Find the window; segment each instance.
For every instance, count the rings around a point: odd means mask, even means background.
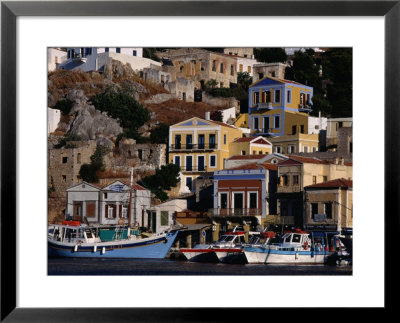
[[[86,204],[86,217],[95,217],[96,202],[94,201],[87,201]]]
[[[293,234],[292,241],[292,243],[300,243],[301,237],[301,235],[299,234]]]
[[[81,162],[81,153],[78,153],[77,156],[77,163],[80,164]]]
[[[62,182],[66,183],[66,175],[62,175]]]
[[[295,125],[293,125],[292,128],[292,135],[295,135],[296,133],[297,126]]]
[[[161,226],[168,226],[169,222],[169,216],[168,211],[161,211]]]
[[[253,129],[256,130],[260,129],[259,128],[258,117],[254,117],[253,121],[254,125]]]
[[[192,135],[190,134],[191,135],[186,135],[186,149],[192,149]]]
[[[275,149],[275,153],[281,153],[282,151],[281,146],[276,146]]]
[[[106,204],[106,214],[107,218],[116,218],[115,205],[111,204]]]
[[[234,73],[234,65],[231,65],[231,74],[233,77]]]
[[[274,102],[276,103],[280,102],[280,97],[281,93],[280,90],[275,90],[274,93],[275,94],[274,97]]]
[[[109,52],[109,48],[106,47],[105,50],[105,52]]]
[[[224,65],[222,62],[220,65],[220,73],[224,73]]]
[[[300,132],[304,134],[304,125],[301,125],[300,128]]]
[[[257,192],[250,192],[249,195],[249,208],[252,209],[256,209],[257,207]]]
[[[224,134],[224,144],[226,144],[226,134]]]
[[[180,72],[182,73],[184,69],[184,66],[180,66],[179,71]]]
[[[251,74],[252,68],[251,66],[248,66],[248,73]]]
[[[138,156],[141,161],[143,157],[143,153],[142,149],[138,149]]]
[[[280,179],[280,185],[283,186],[288,186],[289,184],[289,179],[287,175],[282,175]]]
[[[63,164],[67,163],[68,159],[68,157],[62,157],[62,162]]]
[[[253,155],[256,155],[257,151],[256,153],[256,150],[253,150]]]
[[[270,124],[269,126],[270,121],[268,120],[270,120],[268,116],[267,117],[263,117],[264,125],[264,132],[268,132],[269,130],[269,128]]]
[[[259,94],[258,92],[254,92],[253,95],[253,105],[258,104],[259,102]]]
[[[199,149],[203,149],[205,148],[204,141],[205,143],[205,138],[204,134],[199,134],[198,137],[198,147]]]
[[[259,79],[261,79],[265,76],[264,75],[263,73],[258,73]]]
[[[133,56],[137,56],[137,51],[135,50],[132,51]]]
[[[308,153],[308,147],[306,146],[304,146],[303,151],[306,153]]]
[[[295,145],[289,145],[288,148],[288,153],[295,153]]]
[[[279,129],[280,127],[280,117],[279,115],[275,115],[274,118],[274,127],[275,129]]]
[[[186,160],[185,164],[186,168],[186,171],[192,171],[193,159],[193,157],[191,156],[186,156]]]
[[[197,167],[198,171],[204,171],[205,169],[205,157],[203,156],[197,156]]]
[[[293,185],[299,185],[299,175],[293,175]]]
[[[181,135],[175,135],[175,147],[176,149],[180,149],[181,147]]]
[[[325,214],[327,219],[332,219],[332,203],[330,202],[328,203],[324,203],[325,210]]]
[[[246,155],[246,151],[244,150],[242,150],[241,154],[244,155]]]
[[[309,105],[311,104],[310,98],[310,94],[307,94],[306,96],[307,100],[306,98],[306,104]]]
[[[311,218],[314,218],[315,214],[318,214],[318,203],[311,203]]]
[[[317,177],[315,176],[313,176],[313,184],[316,184],[317,182]]]
[[[216,62],[214,59],[212,62],[212,71],[216,71]]]
[[[116,53],[121,53],[121,48],[116,48]]]
[[[181,162],[181,160],[180,156],[174,156],[174,164],[180,166]]]
[[[291,103],[291,90],[287,90],[287,103]]]
[[[312,147],[313,152],[316,152],[317,151],[317,147]]]
[[[243,64],[239,64],[239,72],[243,72]]]
[[[327,176],[323,176],[323,182],[327,182]]]
[[[215,134],[210,134],[209,137],[209,148],[214,149],[215,147]]]
[[[216,157],[215,155],[211,155],[210,158],[210,167],[216,167]]]
[[[108,193],[103,193],[104,200],[105,199],[109,198],[108,197]]]
[[[262,151],[260,149],[259,154],[260,155],[262,155]]]

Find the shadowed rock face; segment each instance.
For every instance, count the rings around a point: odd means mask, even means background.
[[[87,98],[82,90],[76,90],[74,89],[69,91],[67,98],[74,102],[73,106],[69,114],[72,118],[68,124],[60,124],[64,129],[64,130],[74,134],[80,135],[85,140],[92,140],[101,139],[108,142],[107,138],[115,137],[123,131],[122,127],[119,124],[118,120],[108,117],[107,114],[95,109],[93,105],[89,104]]]

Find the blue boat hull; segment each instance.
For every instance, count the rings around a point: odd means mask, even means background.
[[[165,258],[176,238],[178,231],[171,232],[164,236],[142,241],[137,240],[103,243],[97,243],[95,249],[95,244],[86,245],[82,244],[77,246],[58,243],[50,240],[48,242],[48,257],[55,257],[92,258],[142,258],[161,259]]]

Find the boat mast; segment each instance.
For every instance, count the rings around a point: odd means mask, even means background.
[[[133,181],[133,169],[131,166],[130,175],[130,190],[129,199],[128,216],[128,227],[131,227],[131,211],[132,199]]]

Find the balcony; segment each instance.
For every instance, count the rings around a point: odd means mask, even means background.
[[[222,216],[220,217],[229,216],[258,216],[262,215],[262,210],[257,208],[249,208],[245,209],[239,208],[240,209],[232,208],[212,208],[214,209],[209,209],[209,213],[213,216]]]
[[[254,112],[262,110],[271,110],[273,109],[272,102],[257,102],[259,103],[255,104],[255,107],[251,108],[251,112]]]
[[[262,135],[270,135],[274,134],[272,132],[273,128],[264,128],[262,129],[258,129],[253,131],[253,134]]]
[[[170,145],[169,150],[172,151],[200,151],[213,150],[217,149],[217,145],[216,143],[214,144],[188,144],[174,145]]]
[[[311,103],[307,103],[305,104],[299,104],[299,109],[298,107],[299,112],[311,112],[312,110],[312,105]]]
[[[198,173],[207,172],[207,166],[181,166],[181,172],[184,173]]]

